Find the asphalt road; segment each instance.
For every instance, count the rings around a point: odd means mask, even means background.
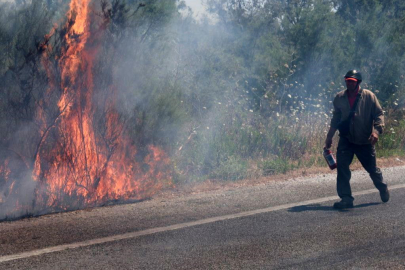
[[[405,269],[405,216],[402,211],[405,200],[405,167],[383,169],[384,176],[391,188],[391,200],[385,204],[381,203],[379,196],[365,172],[361,171],[353,173],[352,188],[355,195],[355,208],[345,211],[337,211],[332,208],[333,202],[337,200],[335,193],[335,175],[322,175],[235,189],[220,190],[164,200],[158,198],[140,203],[93,209],[0,223],[0,269]]]

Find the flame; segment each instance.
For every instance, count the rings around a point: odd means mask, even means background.
[[[11,173],[11,171],[9,167],[8,166],[9,160],[6,159],[2,165],[0,163],[0,176],[7,181],[8,180]]]
[[[7,159],[1,164],[0,165],[0,181],[1,179],[3,183],[6,188],[3,187],[2,193],[0,193],[0,204],[4,202],[4,198],[10,195],[14,189],[15,183],[17,183],[13,180],[11,180],[12,176],[11,178],[12,171],[9,166],[9,159]]]
[[[87,25],[88,19],[88,14],[89,10],[88,8],[90,1],[91,0],[72,0],[70,4],[70,8],[69,13],[72,14],[76,11],[77,15],[75,19],[75,22],[72,28],[72,31],[77,34],[81,34],[85,33],[85,30],[87,30],[88,24]],[[67,37],[66,35],[67,39],[69,39],[68,35]]]
[[[76,198],[73,203],[85,205],[102,203],[107,200],[123,200],[131,198],[141,199],[150,196],[163,185],[171,183],[171,178],[167,171],[169,160],[164,152],[156,146],[148,146],[148,152],[141,162],[134,162],[138,152],[136,147],[125,133],[125,127],[116,108],[116,89],[112,86],[106,90],[108,96],[103,106],[104,124],[96,123],[100,112],[98,104],[94,102],[95,85],[93,71],[100,47],[100,35],[92,35],[90,28],[90,23],[92,19],[90,0],[72,0],[67,15],[66,33],[63,38],[66,45],[56,59],[60,73],[55,75],[53,71],[49,54],[44,53],[42,61],[49,78],[49,87],[47,91],[47,96],[60,90],[60,97],[57,102],[58,114],[49,120],[43,105],[38,110],[36,117],[42,127],[40,131],[41,138],[33,169],[33,179],[39,183],[36,204],[44,204],[48,207],[58,207],[63,210],[72,207],[72,200]],[[54,29],[45,39],[54,34]],[[48,45],[43,44],[49,50],[53,49]],[[42,195],[45,190],[46,196]]]

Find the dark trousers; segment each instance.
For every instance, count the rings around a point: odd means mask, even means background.
[[[370,144],[363,145],[359,145],[351,143],[344,137],[340,137],[337,150],[337,191],[338,195],[342,200],[349,201],[353,201],[354,199],[352,195],[350,184],[351,172],[349,167],[352,162],[354,155],[354,153],[364,168],[369,174],[376,188],[380,191],[387,189],[387,184],[383,180],[382,172],[376,165],[376,156],[375,147]]]

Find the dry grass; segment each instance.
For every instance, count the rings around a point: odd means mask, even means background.
[[[314,167],[290,171],[285,174],[266,176],[245,179],[237,181],[222,181],[210,179],[202,182],[188,183],[160,191],[155,197],[162,198],[172,198],[185,196],[187,195],[201,193],[219,190],[229,190],[244,187],[260,185],[278,181],[284,181],[295,178],[316,176],[324,174],[336,174],[336,170],[332,171],[329,169],[325,163],[325,167]],[[380,158],[377,160],[377,164],[380,168],[400,166],[405,165],[405,160],[400,157],[390,157],[388,158]],[[351,170],[359,170],[363,169],[359,161],[355,160],[351,166]]]

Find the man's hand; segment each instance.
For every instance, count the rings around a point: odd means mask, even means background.
[[[379,135],[375,132],[372,132],[372,133],[368,140],[369,140],[372,145],[375,145],[379,139]]]
[[[325,141],[325,148],[327,149],[331,148],[332,144],[332,138],[327,137]]]

